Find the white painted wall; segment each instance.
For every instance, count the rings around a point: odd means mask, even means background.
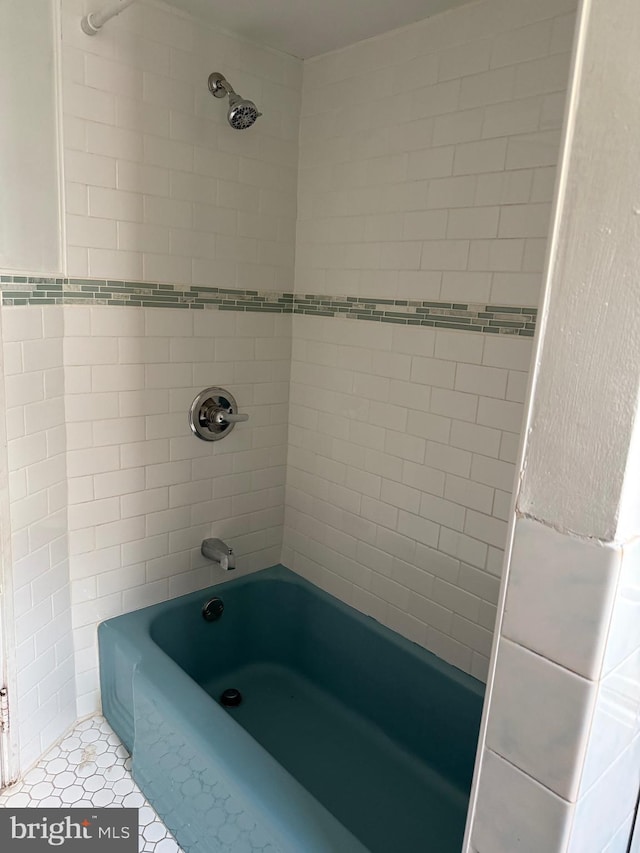
[[[300,141],[296,291],[307,293],[523,306],[538,305],[574,24],[574,2],[504,4],[486,0],[305,63]],[[531,352],[530,339],[298,316],[294,316],[285,562],[320,585],[479,678],[486,677]]]
[[[56,5],[52,0],[31,0],[26,4],[20,0],[3,0],[0,4],[0,107],[3,115],[0,124],[0,185],[2,189],[2,204],[0,208],[0,269],[36,272],[58,270],[61,262],[61,226],[58,159],[57,70],[57,39],[53,37]]]
[[[640,362],[640,341],[634,333],[640,323],[640,305],[636,302],[638,265],[636,255],[628,249],[640,239],[640,211],[638,188],[632,178],[636,154],[628,142],[632,130],[619,116],[634,104],[624,101],[627,82],[640,80],[639,68],[621,69],[615,43],[620,21],[610,18],[604,35],[591,34],[586,50],[592,49],[592,40],[609,38],[611,53],[600,58],[597,67],[586,64],[580,86],[581,104],[572,129],[574,142],[566,174],[565,209],[572,214],[562,224],[557,238],[554,275],[565,284],[551,304],[546,321],[548,347],[553,347],[554,371],[540,371],[531,416],[532,433],[528,448],[528,462],[519,503],[521,511],[575,533],[605,540],[625,540],[640,533],[637,494],[638,461],[628,459],[630,436],[637,410],[639,389],[638,375],[628,367]],[[625,519],[620,519],[625,473],[627,477],[627,507]],[[568,334],[564,320],[571,311],[577,331]],[[603,98],[599,88],[604,76],[608,89],[618,96]],[[612,219],[611,210],[627,214]],[[543,346],[539,359],[548,358]]]

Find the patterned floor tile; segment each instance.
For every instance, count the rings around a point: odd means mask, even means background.
[[[38,764],[27,773],[21,782],[0,793],[0,808],[43,807],[134,807],[140,809],[139,853],[182,853],[180,848],[135,783],[130,772],[131,761],[127,752],[103,717],[95,717],[78,724],[73,731],[47,753]]]

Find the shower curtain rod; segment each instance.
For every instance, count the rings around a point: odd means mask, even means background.
[[[81,24],[82,30],[88,35],[92,36],[97,34],[105,23],[114,17],[118,15],[136,0],[115,0],[117,1],[99,11],[89,13],[82,19]]]

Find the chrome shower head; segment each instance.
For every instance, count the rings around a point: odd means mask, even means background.
[[[227,119],[230,125],[235,129],[244,129],[253,125],[257,118],[261,115],[256,106],[252,101],[243,99],[239,96],[235,94],[229,97],[230,104]]]
[[[262,115],[258,110],[254,102],[241,98],[222,74],[215,72],[208,77],[208,86],[212,95],[217,98],[229,97],[229,107],[227,119],[231,127],[235,129],[244,129],[252,126],[258,117]]]

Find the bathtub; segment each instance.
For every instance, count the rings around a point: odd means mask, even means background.
[[[482,706],[483,685],[320,590],[283,567],[277,566],[106,621],[99,628],[101,686],[104,715],[131,753],[134,779],[187,853],[428,853],[460,853]],[[217,621],[204,621],[201,608],[212,596],[221,599],[225,608]],[[218,700],[231,687],[241,693],[241,704],[224,707]]]

